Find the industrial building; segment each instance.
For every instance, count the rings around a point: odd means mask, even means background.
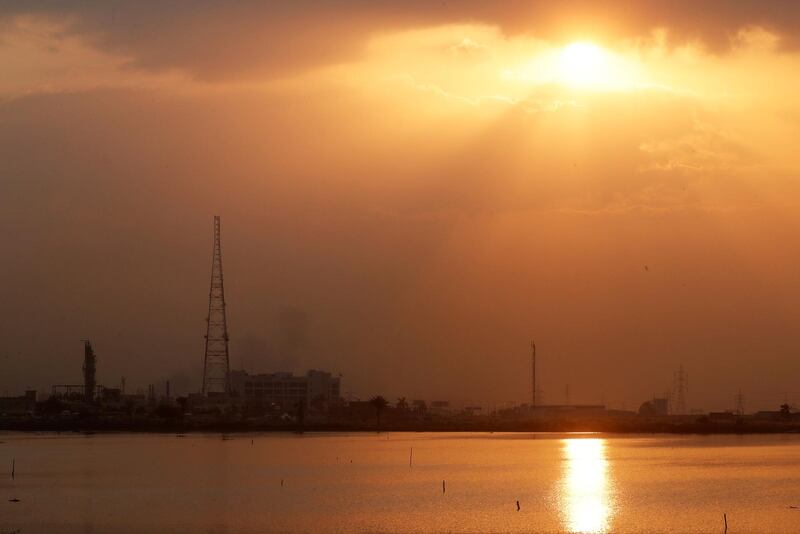
[[[52,386],[52,397],[62,400],[83,401],[88,404],[92,404],[97,399],[101,396],[104,396],[106,388],[97,384],[96,377],[96,371],[97,357],[89,340],[82,340],[84,344],[84,363],[82,368],[84,379],[84,384],[58,384]]]
[[[340,379],[324,371],[310,370],[303,376],[296,376],[289,372],[251,375],[243,370],[230,370],[229,344],[222,264],[221,235],[221,221],[219,216],[214,216],[212,270],[206,333],[202,391],[201,395],[189,395],[189,402],[195,410],[213,406],[219,409],[232,405],[243,405],[266,407],[278,407],[283,410],[295,412],[301,405],[321,412],[340,400]]]
[[[27,390],[23,396],[10,396],[0,397],[0,415],[18,415],[31,414],[35,411],[37,398],[37,394],[35,390]]]
[[[327,372],[315,370],[310,370],[303,376],[296,376],[289,372],[279,372],[275,373],[251,375],[242,370],[229,371],[228,377],[232,395],[244,400],[246,404],[267,406],[273,404],[279,406],[285,410],[294,410],[301,402],[306,406],[320,409],[324,409],[340,401],[340,379]]]
[[[652,400],[644,402],[640,407],[638,411],[639,415],[646,416],[667,416],[669,412],[669,400],[666,398],[653,398]]]

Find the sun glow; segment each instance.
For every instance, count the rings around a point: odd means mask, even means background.
[[[530,84],[556,84],[566,88],[584,91],[627,91],[647,84],[643,78],[644,72],[636,56],[628,51],[615,51],[587,41],[578,41],[562,46],[549,46],[538,49],[525,63],[503,71],[503,80],[521,81]]]
[[[610,73],[608,53],[598,46],[587,42],[575,42],[565,47],[559,56],[559,77],[563,83],[573,86],[594,86],[607,84]]]

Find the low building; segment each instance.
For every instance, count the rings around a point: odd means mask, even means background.
[[[737,420],[738,416],[731,411],[723,411],[719,412],[709,412],[708,419],[713,422],[734,422]]]
[[[463,414],[469,416],[474,416],[481,415],[483,412],[483,407],[479,406],[465,406],[462,411]]]
[[[423,415],[427,413],[428,409],[427,404],[425,400],[416,399],[412,401],[411,408],[412,412],[416,414]]]
[[[640,407],[638,413],[643,416],[667,416],[669,412],[669,403],[667,398],[653,398],[652,400],[644,402]]]
[[[509,419],[528,420],[532,418],[547,418],[554,419],[579,418],[603,416],[608,414],[605,405],[580,405],[576,404],[564,405],[539,405],[524,404],[516,406],[508,407],[497,409],[493,414],[502,418]]]
[[[35,411],[36,405],[37,394],[35,390],[27,390],[23,396],[4,397],[0,397],[0,415],[20,415],[31,414]]]
[[[327,372],[315,370],[310,370],[303,376],[296,376],[289,372],[250,375],[244,370],[229,371],[229,381],[232,394],[250,405],[276,405],[287,411],[296,409],[300,402],[309,408],[325,411],[332,405],[340,402],[340,379]]]
[[[364,422],[369,421],[375,422],[377,415],[377,409],[370,401],[352,400],[335,410],[335,415],[351,421],[360,421]],[[383,410],[384,414],[390,408],[388,407]]]
[[[214,392],[207,395],[200,393],[190,393],[187,398],[187,405],[190,411],[196,414],[221,413],[228,409],[233,403],[232,397],[227,394]],[[142,395],[144,405],[150,404],[146,397]]]
[[[437,415],[446,415],[451,413],[450,401],[438,400],[431,401],[428,409],[429,413]]]
[[[788,409],[781,411],[759,411],[754,413],[753,418],[757,420],[763,420],[776,421],[790,419],[794,418],[795,414],[790,413]]]

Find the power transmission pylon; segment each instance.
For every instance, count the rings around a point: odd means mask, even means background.
[[[743,395],[741,388],[735,396],[736,413],[739,417],[744,415],[744,395]]]
[[[532,406],[534,409],[537,404],[537,394],[536,371],[536,346],[534,341],[532,339],[531,344],[531,365],[532,371],[531,384]]]
[[[674,372],[672,393],[673,401],[673,414],[677,414],[679,415],[686,414],[686,394],[688,391],[688,376],[681,364],[678,371]]]
[[[214,216],[214,233],[211,280],[209,296],[209,307],[207,319],[207,332],[205,338],[204,370],[202,392],[206,395],[213,393],[225,393],[229,391],[228,376],[229,371],[228,334],[226,316],[220,236],[220,216]]]

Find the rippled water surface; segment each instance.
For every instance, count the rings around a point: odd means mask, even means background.
[[[499,434],[293,434],[238,435],[226,440],[217,435],[41,435],[9,433],[0,435],[0,533],[98,533],[427,532],[616,532],[647,533],[724,532],[723,514],[727,514],[729,533],[760,532],[780,533],[800,532],[800,491],[800,436],[658,436],[614,437],[599,435]],[[16,478],[11,480],[11,461],[16,458]]]

